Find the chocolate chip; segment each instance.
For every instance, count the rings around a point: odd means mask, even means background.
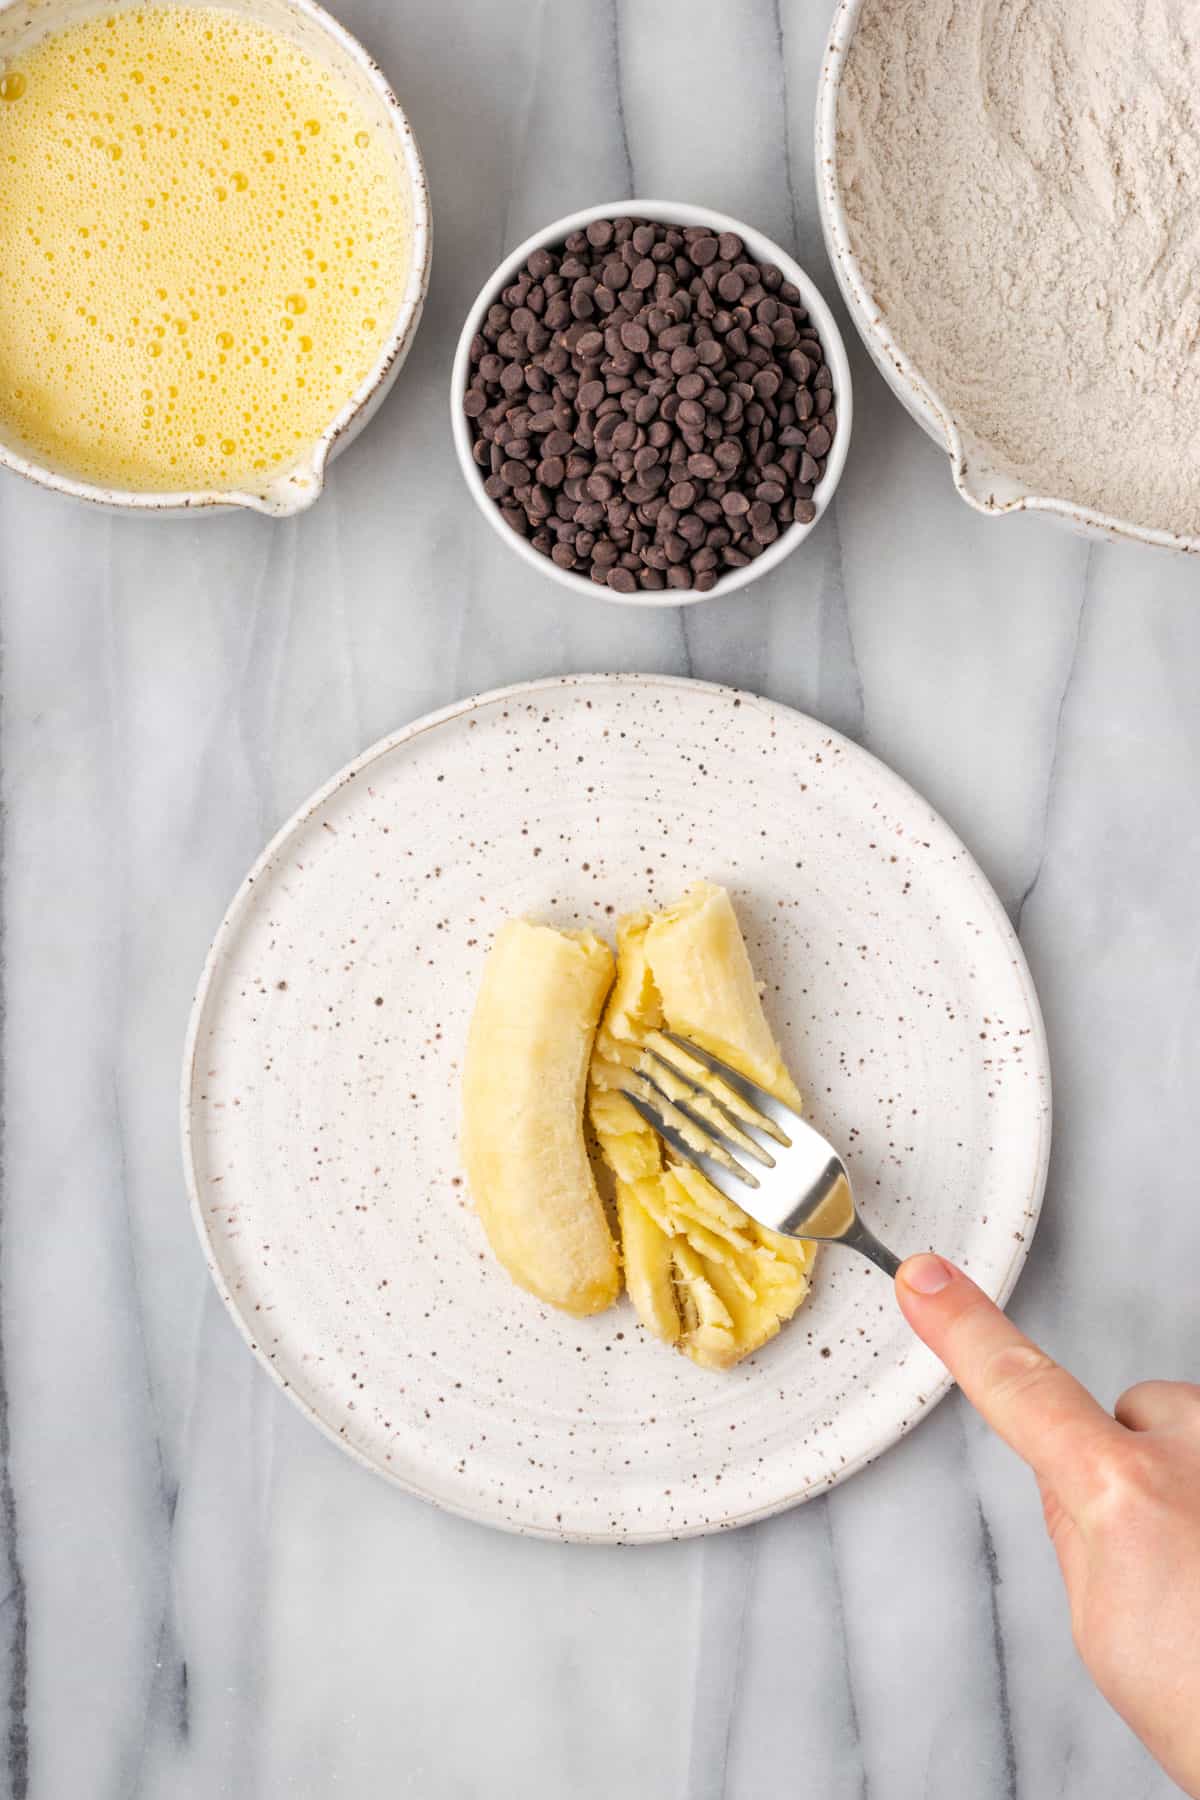
[[[559,250],[540,250],[493,302],[470,348],[470,376],[462,402],[485,492],[512,529],[556,563],[624,594],[667,587],[708,592],[725,570],[747,567],[794,520],[807,526],[817,515],[813,496],[838,428],[831,376],[816,330],[780,270],[753,262],[737,234],[618,218],[591,221]]]

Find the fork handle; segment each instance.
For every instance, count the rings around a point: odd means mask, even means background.
[[[860,1219],[856,1219],[853,1228],[839,1241],[849,1247],[856,1249],[890,1277],[894,1278],[900,1266],[901,1259],[894,1255],[866,1226]]]

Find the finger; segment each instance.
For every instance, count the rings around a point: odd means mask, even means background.
[[[898,1302],[912,1328],[946,1364],[968,1398],[998,1434],[1050,1485],[1073,1517],[1094,1491],[1099,1459],[1121,1437],[1121,1429],[1078,1382],[1020,1332],[965,1274],[936,1256],[918,1256],[903,1264],[895,1280]]]
[[[1042,1505],[1044,1521],[1048,1533],[1052,1540],[1056,1539],[1060,1532],[1071,1523],[1070,1518],[1056,1492],[1043,1477],[1036,1477]]]
[[[1076,1584],[1082,1581],[1086,1565],[1087,1551],[1078,1529],[1056,1493],[1040,1476],[1038,1482],[1045,1524],[1069,1594],[1073,1597],[1077,1590]]]
[[[1116,1402],[1114,1413],[1120,1424],[1134,1431],[1187,1431],[1200,1432],[1200,1387],[1188,1383],[1165,1381],[1147,1381],[1130,1388]]]

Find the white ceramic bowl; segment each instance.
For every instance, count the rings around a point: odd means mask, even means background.
[[[976,510],[992,517],[1024,511],[1044,513],[1082,535],[1106,541],[1131,540],[1200,554],[1200,539],[1136,525],[1064,499],[1030,493],[1015,478],[991,465],[987,446],[964,429],[895,340],[852,249],[850,231],[841,196],[838,163],[837,118],[840,89],[847,56],[866,0],[838,0],[820,76],[816,112],[816,163],[819,208],[828,254],[848,310],[876,366],[914,419],[949,455],[954,483],[961,497]]]
[[[451,419],[456,450],[466,483],[481,512],[505,543],[530,565],[578,595],[637,606],[680,606],[729,595],[777,567],[816,527],[833,498],[845,464],[851,435],[853,407],[850,367],[843,340],[833,314],[810,277],[778,245],[749,225],[712,209],[658,200],[606,202],[561,218],[516,247],[484,284],[464,323],[454,362],[451,384]],[[467,386],[470,347],[489,306],[536,249],[560,246],[567,236],[597,219],[617,217],[663,222],[683,227],[703,226],[739,235],[751,257],[763,264],[775,264],[799,292],[819,335],[833,379],[838,426],[824,475],[812,496],[817,513],[811,524],[792,524],[764,553],[742,569],[729,571],[707,593],[690,590],[639,591],[625,596],[576,572],[563,570],[507,526],[497,505],[484,492],[482,471],[473,459],[471,431],[461,403]]]
[[[327,464],[368,422],[389,390],[407,356],[419,323],[429,280],[432,232],[428,185],[414,133],[385,77],[362,46],[314,0],[219,0],[223,9],[241,13],[283,34],[341,76],[358,99],[374,129],[390,137],[399,178],[409,191],[412,219],[412,258],[405,292],[375,365],[299,464],[275,475],[261,491],[145,491],[110,489],[77,479],[69,470],[35,462],[0,437],[0,465],[62,493],[110,509],[170,514],[236,506],[279,517],[303,511],[321,495]],[[98,13],[139,4],[147,0],[0,0],[0,68],[50,33]],[[148,0],[153,4],[172,4],[175,0]]]

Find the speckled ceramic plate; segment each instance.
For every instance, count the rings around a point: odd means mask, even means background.
[[[627,1303],[585,1322],[551,1312],[512,1285],[492,1259],[463,1184],[456,1147],[459,1074],[472,999],[492,930],[513,912],[574,926],[670,899],[701,875],[731,888],[775,1025],[819,1127],[844,1148],[868,1222],[902,1254],[936,1245],[1003,1301],[1019,1273],[1042,1199],[1050,1132],[1048,1057],[1036,997],[1010,925],[975,863],[930,807],[873,758],[814,721],[746,694],[666,678],[594,676],[536,683],[467,702],[404,729],[335,778],[280,832],[237,895],[210,951],[191,1021],[182,1095],[185,1158],[196,1220],[218,1288],[257,1356],[306,1413],[351,1453],[405,1489],[481,1521],[547,1536],[647,1541],[735,1526],[820,1493],[880,1453],[925,1414],[947,1386],[939,1364],[907,1334],[885,1279],[851,1252],[823,1251],[811,1301],[770,1346],[729,1374],[706,1373],[647,1337]]]

